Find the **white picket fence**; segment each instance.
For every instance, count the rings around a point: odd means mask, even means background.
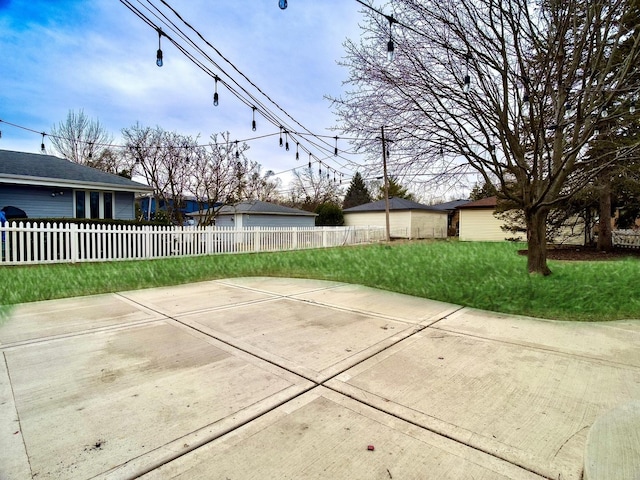
[[[630,248],[640,248],[640,230],[614,230],[612,233],[612,241],[615,246]]]
[[[187,227],[78,224],[68,223],[8,222],[0,230],[2,237],[2,248],[0,264],[11,265],[153,259],[181,256],[193,256],[232,253],[266,252],[331,247],[375,242],[385,240],[385,229],[375,227],[328,227],[282,228],[252,227],[239,230],[232,227]]]

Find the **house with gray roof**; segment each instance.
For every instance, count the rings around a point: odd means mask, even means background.
[[[389,220],[391,237],[400,238],[447,238],[448,210],[442,210],[402,198],[390,197],[389,202]],[[379,200],[344,210],[345,226],[370,226],[386,228],[386,200]]]
[[[112,174],[50,155],[0,150],[0,208],[7,206],[17,207],[25,212],[29,218],[78,218],[131,220],[135,218],[135,198],[137,194],[152,193],[153,189],[146,185]]]
[[[249,201],[245,201],[230,205],[226,205],[219,207],[215,213],[215,222],[216,226],[236,227],[237,229],[248,227],[314,227],[317,214],[303,210],[287,207],[273,203],[254,200]],[[201,211],[192,213],[187,215],[196,218],[204,218],[211,217],[211,215],[207,215],[208,211]]]

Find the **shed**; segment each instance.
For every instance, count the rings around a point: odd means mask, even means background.
[[[235,226],[236,228],[255,227],[315,227],[315,222],[316,214],[311,212],[283,206],[267,202],[252,200],[229,205],[222,206],[218,211],[215,222],[217,226]]]
[[[135,220],[135,198],[136,194],[153,192],[153,188],[126,178],[50,155],[0,150],[0,208],[9,205],[23,209],[30,218],[79,218]]]
[[[513,238],[514,234],[504,230],[502,228],[506,223],[495,216],[495,212],[497,204],[497,197],[494,196],[467,203],[458,207],[459,211],[459,237],[461,241],[504,241],[508,238]]]
[[[391,237],[398,238],[447,238],[448,214],[447,210],[441,210],[409,200],[392,196],[389,200],[389,220]],[[379,200],[344,210],[345,226],[373,226],[386,228],[386,200]]]
[[[495,212],[498,198],[494,196],[465,204],[459,207],[460,217],[460,241],[503,241],[509,239],[517,239],[524,242],[527,236],[523,233],[516,233],[504,230],[505,222],[495,216]],[[572,218],[559,230],[556,237],[549,240],[554,244],[577,245],[584,245],[584,222],[577,218]]]

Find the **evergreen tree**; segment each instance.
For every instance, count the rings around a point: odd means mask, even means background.
[[[314,210],[317,215],[315,225],[317,226],[340,226],[344,225],[344,218],[342,210],[339,205],[332,202],[326,202],[321,204]]]
[[[359,172],[357,172],[352,179],[343,202],[343,209],[351,208],[371,202],[371,195],[362,177]]]
[[[407,188],[402,186],[394,176],[388,178],[389,198],[395,197],[408,200],[415,201],[415,198],[413,194],[409,193]],[[385,193],[384,184],[382,184],[379,189],[378,195],[378,199],[385,199]]]

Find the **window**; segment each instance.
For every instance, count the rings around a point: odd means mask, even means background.
[[[113,197],[112,193],[108,192],[103,193],[104,203],[104,218],[107,219],[112,219],[113,217]]]
[[[75,191],[76,212],[75,217],[78,218],[86,218],[85,209],[85,191]]]
[[[96,219],[100,218],[100,192],[90,192],[90,219]]]
[[[114,208],[114,196],[112,192],[85,191],[79,190],[75,192],[75,218],[107,219],[112,219]]]

